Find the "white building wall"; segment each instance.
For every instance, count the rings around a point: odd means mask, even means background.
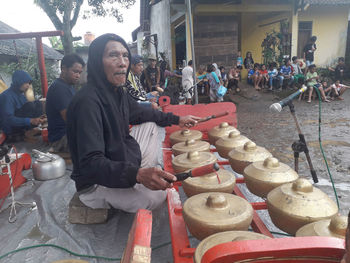
[[[150,28],[151,34],[157,34],[158,40],[158,52],[164,52],[168,61],[169,61],[169,65],[172,65],[171,41],[171,35],[170,12],[170,0],[164,0],[152,6],[151,11]],[[155,54],[155,50],[153,44],[151,53]]]
[[[142,55],[142,46],[143,42],[144,32],[138,32],[137,35],[137,41],[136,39],[137,43],[136,41],[137,45],[137,54]]]

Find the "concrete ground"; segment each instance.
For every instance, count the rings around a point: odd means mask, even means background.
[[[291,147],[292,143],[298,139],[298,135],[295,123],[288,107],[284,108],[281,113],[269,112],[269,106],[273,103],[277,102],[289,95],[292,91],[273,93],[259,92],[255,91],[253,87],[242,85],[242,93],[225,98],[236,103],[237,111],[238,129],[258,145],[267,148],[276,158],[294,168],[294,156]],[[340,205],[340,211],[343,216],[348,214],[350,207],[350,104],[350,91],[346,91],[343,96],[344,100],[321,104],[321,135],[323,148],[334,182]],[[319,108],[318,98],[310,103],[303,101],[294,100],[296,115],[309,147],[311,159],[317,174],[319,181],[315,186],[324,191],[335,201],[335,196],[327,169],[326,165],[323,159],[318,140],[318,130]],[[301,153],[299,163],[299,175],[307,178],[311,180],[311,176],[304,153]]]

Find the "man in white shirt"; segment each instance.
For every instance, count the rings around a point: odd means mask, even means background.
[[[188,64],[182,71],[182,86],[185,92],[186,103],[189,104],[193,103],[192,102],[191,88],[194,86],[193,73],[193,68],[192,61],[191,59],[188,63]]]

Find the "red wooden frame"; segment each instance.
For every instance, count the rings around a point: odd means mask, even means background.
[[[237,262],[245,260],[248,262],[268,263],[273,262],[291,262],[306,263],[315,262],[319,263],[326,262],[340,262],[344,253],[344,240],[338,238],[326,237],[292,237],[290,238],[283,238],[258,240],[240,241],[224,243],[213,247],[206,251],[202,258],[201,263],[218,263]]]
[[[12,175],[13,183],[13,187],[16,188],[23,184],[26,180],[27,179],[22,176],[22,170],[26,170],[30,168],[31,166],[31,156],[28,153],[18,154],[18,160],[13,161],[10,165]],[[10,182],[9,177],[7,174],[7,168],[3,167],[5,168],[2,168],[2,174],[4,175],[0,175],[0,198],[4,198],[5,197],[9,194],[10,190]]]
[[[336,238],[314,237],[310,237],[294,238],[282,238],[267,240],[259,240],[243,241],[237,242],[234,246],[230,243],[221,244],[212,248],[205,253],[202,262],[211,262],[215,263],[228,262],[236,262],[239,260],[262,257],[271,257],[257,262],[275,262],[274,259],[279,258],[289,258],[295,256],[299,256],[299,262],[327,262],[321,257],[328,257],[329,262],[339,262],[344,252],[344,241]],[[187,229],[182,214],[182,205],[178,191],[178,187],[181,186],[181,182],[176,182],[174,188],[168,190],[167,197],[169,221],[172,245],[173,259],[173,263],[194,263],[193,257],[195,250],[190,245]],[[235,112],[236,108],[232,108],[233,103],[215,103],[207,105],[169,105],[169,100],[163,100],[164,112],[172,112],[180,116],[191,114],[202,117],[228,110],[229,115],[219,119],[215,119],[199,125],[193,128],[203,132],[203,139],[208,140],[207,132],[213,127],[224,121],[228,122],[232,125],[236,126],[237,122]],[[268,208],[266,202],[256,202],[251,204],[254,210],[251,226],[254,231],[273,238],[273,236],[261,219],[255,210],[263,210]],[[172,166],[172,155],[169,134],[181,128],[177,127],[166,128],[166,137],[163,143],[163,153],[164,169],[169,172],[174,173]],[[234,194],[246,199],[244,195],[236,185],[234,188]],[[244,178],[236,178],[236,183],[240,184],[244,183]],[[220,166],[229,165],[229,161],[219,161]],[[295,262],[288,260],[283,262]],[[213,149],[210,151],[214,152],[217,150]]]
[[[37,50],[38,62],[40,73],[42,90],[42,94],[45,99],[48,89],[47,76],[46,72],[44,55],[43,50],[42,37],[63,36],[63,31],[45,31],[43,32],[38,32],[16,33],[1,33],[0,36],[0,40],[16,39],[31,38],[36,38],[36,46]]]
[[[150,247],[151,242],[152,224],[152,211],[141,209],[137,211],[134,219],[132,227],[129,233],[127,244],[122,258],[121,263],[131,263],[135,262],[151,263],[151,245]]]

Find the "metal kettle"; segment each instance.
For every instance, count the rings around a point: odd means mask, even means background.
[[[64,159],[58,155],[49,153],[44,153],[37,150],[33,149],[33,153],[37,156],[35,159],[34,163],[32,164],[32,168],[34,179],[42,181],[56,179],[63,176],[65,174],[66,166]]]

